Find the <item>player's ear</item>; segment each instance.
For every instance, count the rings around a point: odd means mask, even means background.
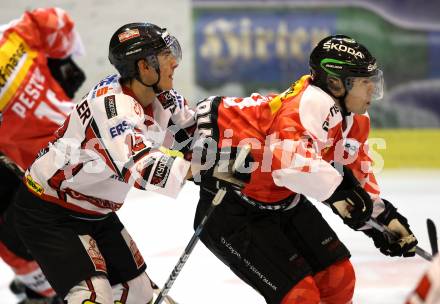
[[[342,97],[345,93],[345,89],[342,80],[336,77],[329,76],[327,79],[327,84],[328,88],[334,97]]]
[[[150,65],[149,67],[147,60],[143,59],[141,59],[137,61],[137,65],[139,72],[146,70],[149,70],[150,69]]]

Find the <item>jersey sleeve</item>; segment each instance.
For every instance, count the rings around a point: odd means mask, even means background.
[[[43,52],[50,58],[64,58],[75,53],[80,54],[83,52],[83,47],[78,34],[74,28],[74,23],[66,11],[59,8],[41,8],[26,12],[16,25],[15,29],[26,41],[30,46]]]
[[[276,185],[288,188],[292,191],[298,193],[311,197],[319,201],[323,201],[330,197],[342,180],[342,176],[329,163],[322,159],[317,148],[317,140],[301,123],[298,115],[294,116],[288,116],[280,118],[281,125],[280,142],[271,145],[271,150],[273,154],[273,169],[272,176]]]
[[[180,157],[173,155],[166,149],[155,144],[154,140],[149,137],[148,130],[144,123],[144,114],[141,106],[133,99],[125,94],[104,96],[102,103],[98,105],[94,115],[97,119],[95,126],[100,134],[104,147],[100,153],[108,165],[121,180],[141,190],[149,190],[163,194],[170,197],[176,197],[183,186],[190,163]]]

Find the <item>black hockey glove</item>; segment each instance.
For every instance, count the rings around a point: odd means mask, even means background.
[[[373,203],[368,193],[361,187],[359,182],[348,167],[343,166],[343,179],[341,183],[334,192],[325,202],[329,204],[335,214],[340,216],[345,224],[354,229],[357,229],[365,225],[365,223],[371,216],[373,208]]]
[[[389,233],[383,233],[375,229],[363,230],[364,233],[373,239],[375,245],[384,255],[391,256],[397,256],[410,257],[415,255],[416,246],[418,242],[412,231],[410,229],[407,219],[399,213],[398,213],[396,208],[388,201],[383,199],[385,205],[385,209],[377,218],[378,222],[385,225],[394,233],[395,237],[390,236]]]
[[[193,155],[196,155],[196,159],[201,160],[204,165],[200,166],[201,170],[198,171],[199,176],[193,178],[193,180],[196,184],[201,185],[206,188],[214,188],[219,189],[224,187],[230,189],[239,190],[244,187],[250,180],[251,176],[253,157],[248,153],[242,165],[234,170],[233,167],[238,153],[236,148],[232,148],[231,151],[226,151],[222,150],[219,154],[208,148],[197,148],[193,150]],[[197,166],[197,164],[192,163],[192,168]],[[197,173],[197,169],[193,171]]]
[[[250,173],[246,173],[234,171],[232,171],[232,167],[235,160],[228,160],[230,161],[221,162],[215,166],[212,175],[213,178],[216,179],[217,183],[216,188],[220,188],[224,187],[228,189],[239,190],[243,188],[250,180]]]
[[[224,188],[235,190],[239,190],[243,188],[245,184],[250,182],[251,176],[253,159],[250,153],[250,150],[246,150],[248,154],[241,155],[244,159],[239,167],[235,168],[233,167],[237,157],[240,157],[239,152],[240,150],[236,148],[232,148],[230,152],[228,150],[227,152],[221,151],[219,155],[218,161],[214,167],[212,174],[212,176],[217,182],[217,188],[226,187]]]
[[[52,75],[57,81],[63,89],[66,94],[71,100],[76,92],[85,80],[85,75],[81,68],[79,68],[70,56],[68,58],[62,59],[48,58],[47,63],[49,68]]]

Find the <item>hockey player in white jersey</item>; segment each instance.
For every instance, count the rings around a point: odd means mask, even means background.
[[[111,75],[99,82],[77,105],[62,127],[57,132],[57,138],[39,153],[38,157],[27,171],[17,199],[17,231],[40,265],[54,289],[69,303],[149,303],[152,298],[151,285],[145,271],[146,265],[134,242],[115,213],[122,205],[131,187],[159,192],[175,198],[190,173],[190,163],[180,156],[184,150],[195,122],[194,113],[186,104],[185,99],[173,90],[173,74],[182,56],[179,42],[164,29],[149,23],[130,23],[118,29],[111,38],[109,49],[109,59],[120,75]]]

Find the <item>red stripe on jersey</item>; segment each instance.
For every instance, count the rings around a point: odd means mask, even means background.
[[[92,149],[97,153],[104,159],[107,166],[120,177],[122,177],[117,167],[114,163],[107,151],[101,140],[100,134],[95,122],[94,123],[93,118],[90,123],[87,127],[85,131],[85,138],[80,148],[86,148],[92,150]],[[93,144],[90,147],[90,143],[95,143]]]
[[[89,300],[92,300],[90,301],[95,302],[96,298],[96,292],[95,290],[92,282],[91,279],[87,279],[86,282],[88,288],[91,293]]]
[[[48,180],[48,184],[55,190],[57,191],[59,199],[61,199],[66,200],[65,193],[65,192],[61,190],[61,184],[68,178],[74,177],[83,167],[83,163],[73,166],[69,166],[65,168],[57,170],[55,174]],[[70,173],[67,177],[65,173],[65,172],[70,172]]]
[[[63,137],[68,127],[70,119],[70,115],[68,115],[62,126],[55,131],[55,134],[57,138],[59,138]]]
[[[38,194],[31,188],[25,183],[31,193],[41,199],[41,200],[56,204],[64,208],[71,210],[75,212],[92,215],[100,215],[105,214],[104,212],[90,211],[92,210],[85,209],[75,204],[66,202],[66,199],[60,199],[51,195],[44,194]],[[63,192],[62,191],[61,196],[66,194],[67,193]]]
[[[129,290],[130,289],[128,284],[129,283],[126,282],[122,283],[123,288],[124,287],[120,300],[120,303],[126,303],[127,301]]]
[[[91,204],[97,207],[102,208],[109,209],[113,211],[116,211],[120,209],[122,205],[122,203],[118,203],[108,200],[98,198],[90,196],[85,195],[74,190],[69,188],[67,188],[62,192],[64,192],[71,197],[77,200],[86,201]]]
[[[429,291],[431,287],[431,283],[427,275],[424,275],[421,280],[415,291],[419,297],[423,300],[425,300]]]

